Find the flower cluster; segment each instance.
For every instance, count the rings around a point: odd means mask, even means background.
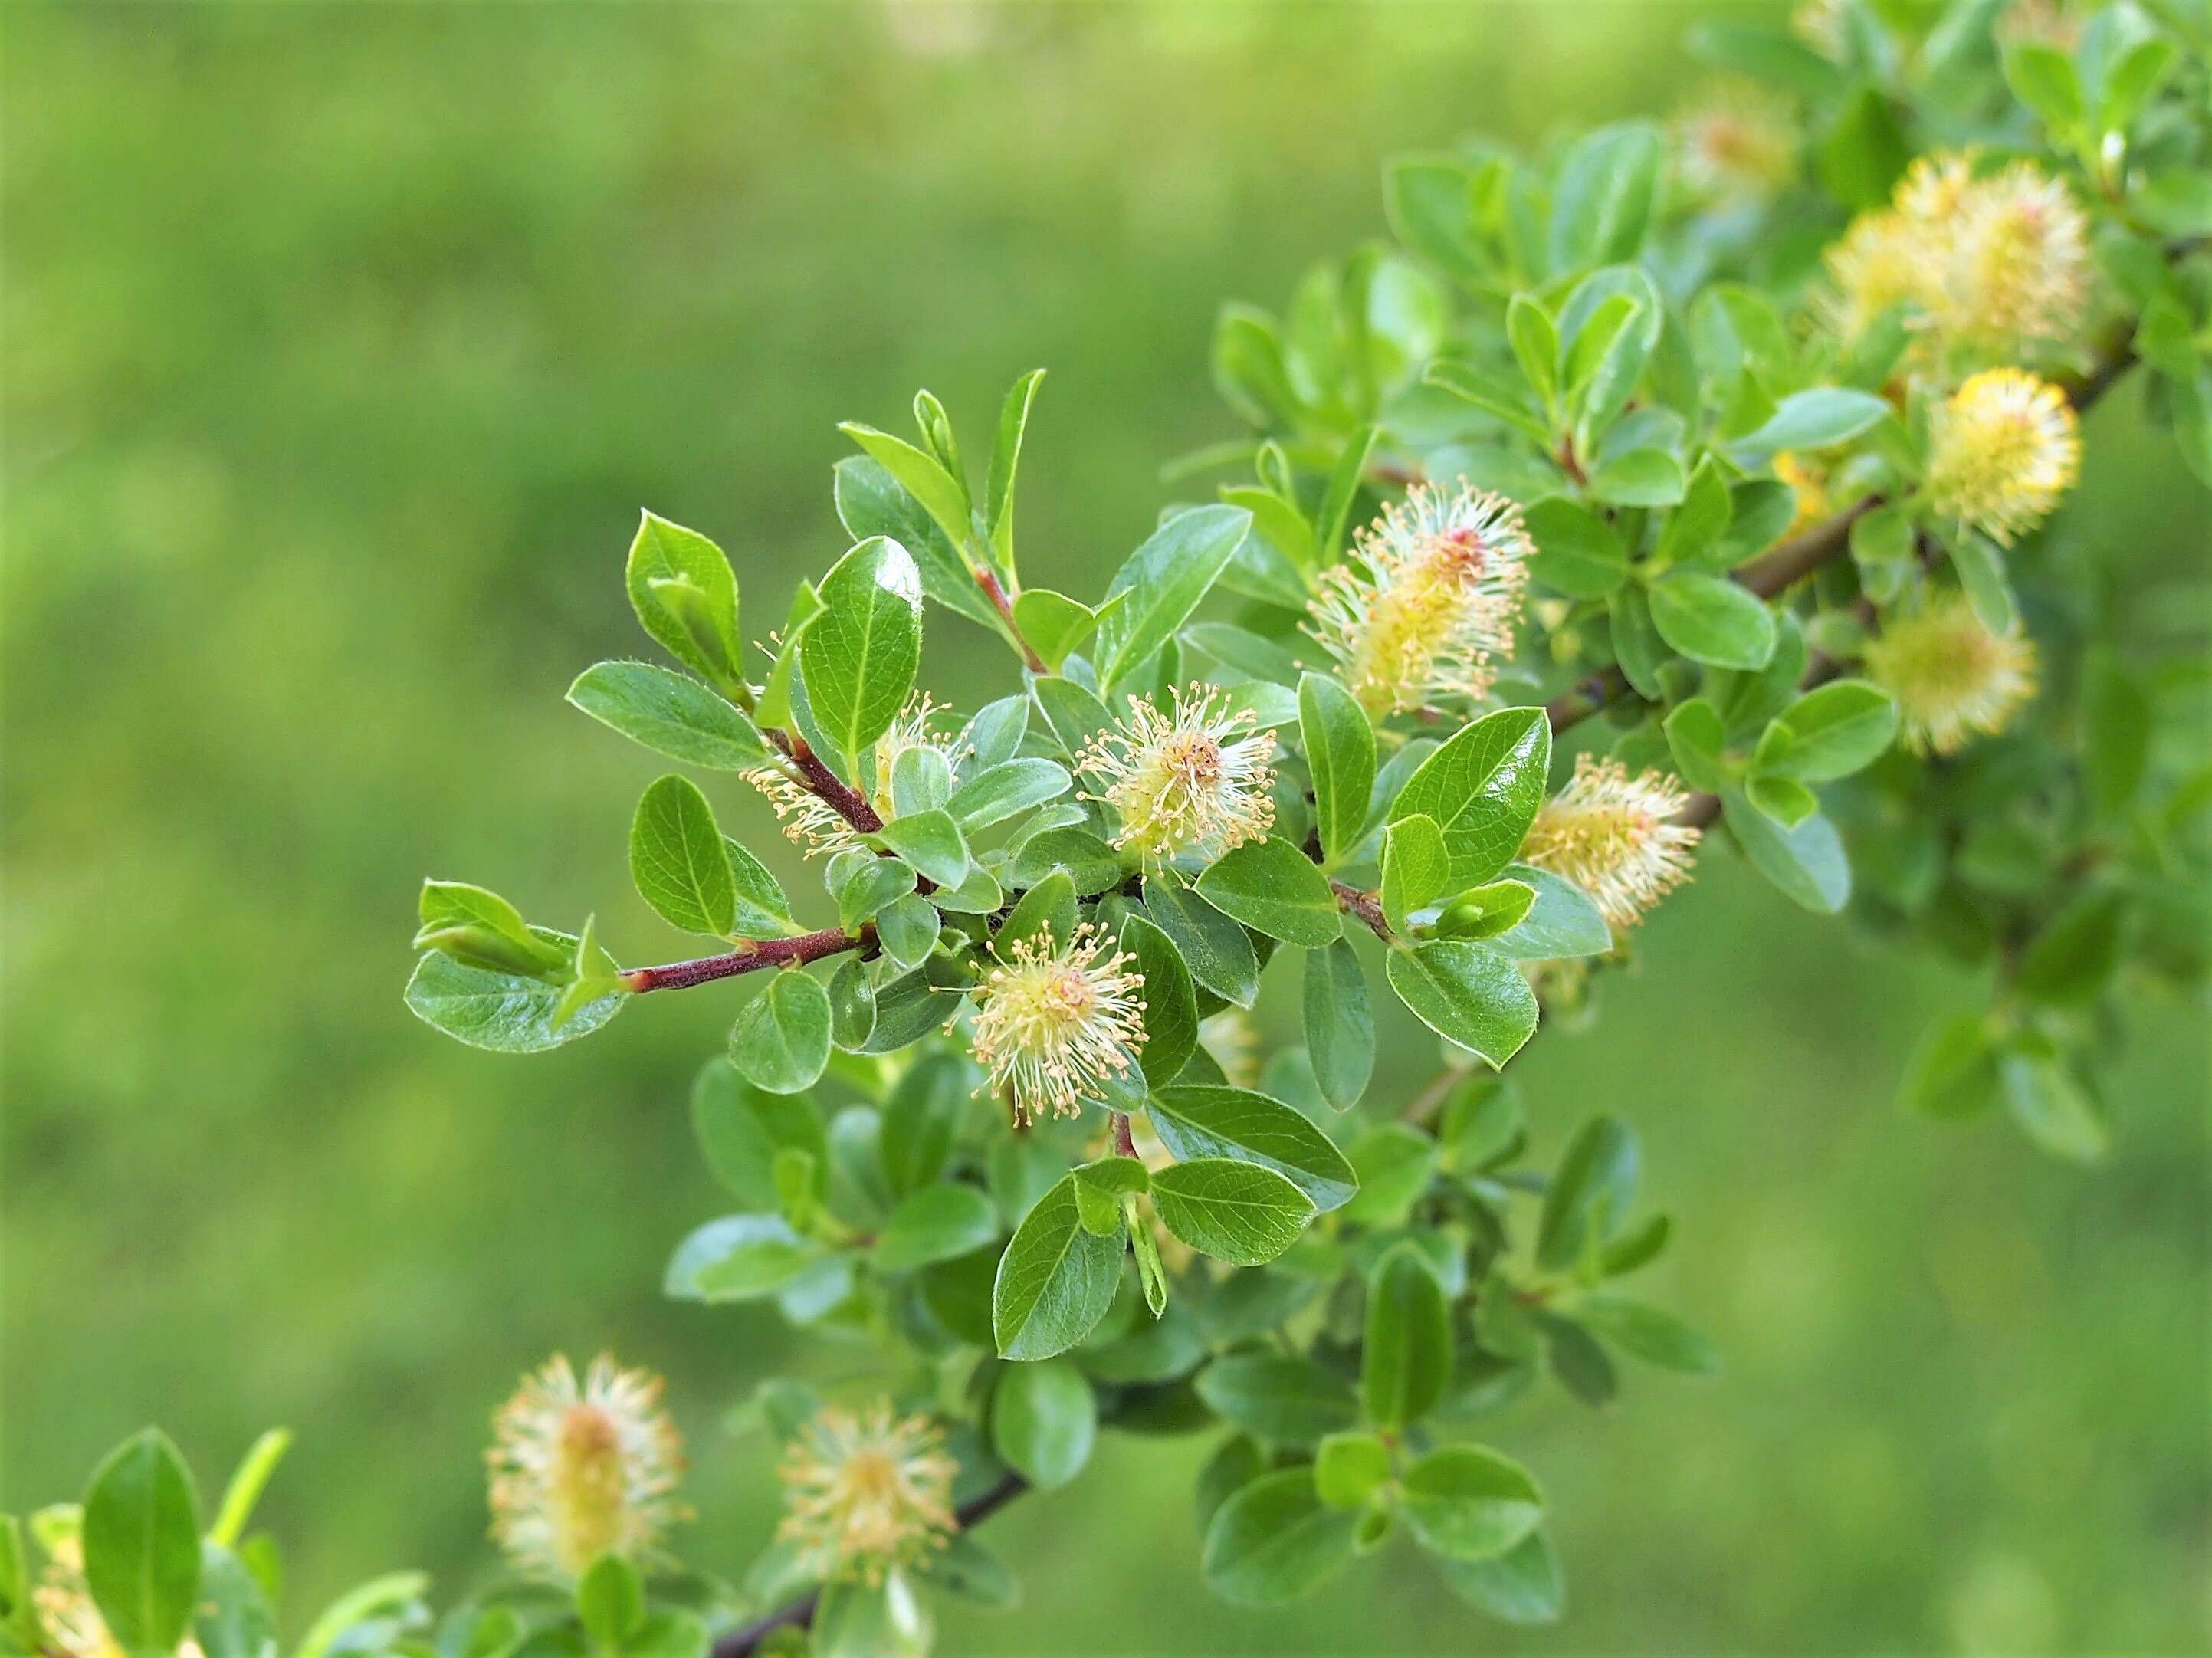
[[[958,1524],[950,1500],[957,1466],[944,1448],[944,1433],[929,1418],[918,1414],[896,1417],[888,1400],[879,1400],[860,1412],[832,1406],[817,1412],[793,1438],[777,1471],[786,1488],[786,1513],[778,1538],[796,1546],[805,1567],[815,1576],[880,1583],[890,1569],[921,1559],[945,1543]]]
[[[1147,699],[1132,695],[1126,717],[1097,737],[1079,757],[1079,768],[1108,780],[1102,799],[1118,813],[1122,825],[1113,840],[1116,848],[1133,848],[1155,866],[1186,853],[1208,863],[1249,841],[1263,838],[1273,822],[1272,757],[1277,744],[1272,732],[1256,732],[1254,716],[1216,688],[1194,683],[1174,693],[1166,714]]]
[[[1941,755],[1954,753],[1977,734],[1995,735],[2035,693],[2037,658],[2033,641],[2020,635],[1993,633],[1983,625],[1963,595],[1950,592],[1931,598],[1919,608],[1889,616],[1880,636],[1869,641],[1864,653],[1870,675],[1897,700],[1902,739],[1917,753]]]
[[[622,1369],[609,1354],[594,1358],[580,1382],[565,1355],[556,1357],[526,1381],[495,1417],[495,1442],[488,1452],[494,1537],[520,1570],[557,1581],[574,1580],[601,1554],[613,1552],[635,1560],[650,1552],[683,1510],[672,1498],[683,1467],[680,1437],[659,1403],[662,1380],[647,1370]]]
[[[2058,387],[2019,369],[1995,369],[1972,375],[1938,407],[1933,416],[1927,485],[1929,501],[1938,512],[1974,527],[2004,546],[2040,524],[2077,477],[2080,452],[2077,417]]]
[[[2027,161],[2014,161],[1987,177],[1975,177],[1970,157],[1954,155],[1920,159],[1899,182],[1890,207],[1861,215],[1827,256],[1830,325],[1842,338],[1854,339],[1895,305],[1910,305],[1912,324],[1937,354],[1974,361],[2003,361],[2063,344],[2079,335],[2088,302],[2090,267],[2086,218],[2064,185]]]
[[[1468,488],[1451,496],[1419,484],[1360,533],[1354,550],[1358,563],[1337,565],[1324,574],[1310,608],[1310,633],[1340,668],[1345,683],[1371,714],[1417,709],[1448,695],[1479,700],[1492,683],[1492,659],[1510,654],[1532,550],[1517,505],[1500,495]]]
[[[1133,957],[1119,950],[1108,955],[1106,938],[1086,922],[1063,944],[1044,932],[1013,943],[1003,964],[990,970],[979,990],[973,1035],[974,1056],[986,1067],[991,1088],[1009,1091],[1016,1121],[1029,1123],[1046,1111],[1075,1116],[1079,1098],[1096,1095],[1109,1076],[1126,1076],[1145,1042],[1141,975],[1124,970]]]
[[[1752,82],[1727,82],[1674,119],[1672,134],[1676,171],[1686,192],[1695,201],[1722,203],[1762,200],[1788,185],[1796,174],[1800,137],[1796,112],[1789,100]]]
[[[1571,781],[1540,809],[1522,851],[1528,862],[1565,878],[1589,891],[1610,926],[1619,931],[1632,926],[1666,894],[1687,878],[1700,829],[1674,821],[1687,804],[1687,796],[1673,780],[1652,769],[1632,777],[1619,761],[1580,754]]]

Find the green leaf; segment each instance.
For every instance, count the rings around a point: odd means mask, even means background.
[[[2106,70],[2096,114],[2096,125],[2102,133],[2124,131],[2142,111],[2178,58],[2176,49],[2169,40],[2149,36],[2130,43]]]
[[[1261,1476],[1237,1490],[1215,1512],[1206,1531],[1200,1570],[1216,1594],[1238,1606],[1263,1606],[1285,1604],[1310,1593],[1351,1559],[1357,1515],[1321,1503],[1310,1468],[1297,1467]]]
[[[1819,810],[1818,798],[1804,785],[1784,777],[1765,774],[1753,774],[1747,781],[1743,791],[1747,799],[1759,811],[1785,829],[1793,829],[1810,817]]]
[[[655,752],[689,763],[721,770],[743,771],[769,762],[772,750],[745,714],[711,689],[687,676],[645,663],[608,660],[596,665],[579,676],[569,689],[567,700],[586,714]]]
[[[1540,1218],[1537,1244],[1538,1262],[1548,1270],[1560,1271],[1573,1266],[1591,1243],[1601,1243],[1632,1201],[1640,1159],[1633,1134],[1611,1116],[1600,1115],[1585,1123],[1571,1139],[1547,1189]]]
[[[199,1586],[201,1553],[196,1495],[189,1472],[173,1443],[156,1429],[146,1428],[117,1448],[96,1468],[83,1503],[80,1534],[86,1585],[115,1643],[126,1650],[169,1652],[179,1643],[189,1626]]]
[[[1054,870],[1029,888],[1013,907],[994,938],[994,951],[1003,960],[1012,960],[1013,944],[1047,933],[1062,945],[1072,939],[1077,922],[1077,900],[1073,878],[1064,870]]]
[[[1667,1312],[1637,1299],[1608,1291],[1583,1294],[1570,1306],[1569,1315],[1621,1349],[1662,1367],[1695,1375],[1712,1375],[1719,1369],[1718,1353],[1708,1339]]]
[[[965,1255],[994,1242],[1000,1233],[996,1208],[980,1187],[955,1181],[927,1185],[909,1192],[893,1207],[877,1238],[872,1257],[878,1270],[888,1272],[902,1272]]]
[[[879,837],[885,846],[906,863],[939,886],[957,887],[966,878],[969,866],[969,851],[960,829],[948,811],[938,809],[896,817],[884,824]]]
[[[1895,703],[1887,692],[1864,680],[1835,680],[1803,695],[1771,722],[1768,732],[1782,735],[1778,751],[1769,756],[1766,740],[1762,740],[1756,763],[1760,770],[1808,784],[1831,781],[1865,768],[1889,748],[1898,724]]]
[[[1016,887],[1033,887],[1056,872],[1065,872],[1079,895],[1088,896],[1103,892],[1120,884],[1123,878],[1116,853],[1108,842],[1085,828],[1071,827],[1044,830],[1026,840],[1006,875]]]
[[[1899,1092],[1899,1107],[1905,1111],[1941,1119],[1963,1119],[1985,1111],[1997,1101],[2000,1084],[1996,1056],[1984,1018],[1962,1013],[1939,1021],[1924,1034],[1910,1062]]]
[[[205,1658],[273,1658],[277,1636],[276,1620],[264,1589],[254,1574],[229,1547],[210,1540],[202,1548],[200,1575],[191,1635]]]
[[[1404,1475],[1401,1502],[1405,1517],[1417,1540],[1431,1552],[1462,1561],[1491,1558],[1510,1551],[1534,1531],[1544,1517],[1545,1502],[1532,1477],[1518,1464],[1485,1447],[1455,1443],[1430,1451],[1413,1462]]]
[[[1242,926],[1191,890],[1148,875],[1141,884],[1146,914],[1174,943],[1196,984],[1237,1006],[1250,1007],[1258,994],[1260,966],[1251,940]]]
[[[801,969],[772,970],[767,987],[738,1016],[728,1037],[728,1056],[743,1078],[769,1092],[792,1095],[812,1085],[826,1067],[831,1045],[831,1009],[824,986]]]
[[[1277,1258],[1295,1243],[1316,1210],[1312,1199],[1283,1175],[1253,1163],[1220,1157],[1178,1162],[1152,1176],[1152,1198],[1162,1222],[1173,1236],[1204,1254],[1237,1266],[1258,1266]]]
[[[842,869],[834,864],[830,877],[830,889],[838,903],[840,925],[854,932],[887,906],[915,892],[918,881],[913,866],[900,861],[855,853],[852,856],[854,861]]]
[[[1174,1157],[1185,1161],[1231,1157],[1273,1171],[1291,1182],[1323,1213],[1340,1207],[1358,1191],[1358,1178],[1342,1153],[1319,1128],[1291,1107],[1262,1093],[1218,1084],[1184,1084],[1155,1090],[1146,1110],[1155,1131]]]
[[[2008,634],[2019,621],[2018,603],[2008,577],[2005,551],[1988,537],[1968,530],[1958,537],[1950,548],[1952,568],[1977,618],[1991,633]]]
[[[2033,1142],[2052,1155],[2083,1163],[2103,1161],[2110,1151],[2109,1133],[2095,1106],[2049,1042],[2032,1032],[2014,1041],[2000,1055],[1998,1064],[2003,1097],[2014,1117]]]
[[[1683,500],[1687,484],[1680,460],[1666,451],[1650,447],[1629,450],[1602,461],[1589,477],[1588,488],[1594,497],[1613,506],[1652,507],[1672,505]]]
[[[226,1486],[215,1521],[208,1529],[207,1540],[226,1550],[235,1546],[264,1490],[291,1445],[294,1436],[289,1429],[270,1429],[260,1435],[240,1460]],[[0,1604],[0,1619],[4,1619],[5,1606]]]
[[[1851,884],[1849,864],[1836,829],[1825,816],[1815,814],[1787,830],[1754,808],[1740,791],[1730,788],[1721,793],[1723,810],[1729,829],[1753,865],[1794,902],[1817,913],[1834,914],[1847,902]]]
[[[643,629],[673,656],[709,680],[727,686],[742,682],[738,586],[726,557],[709,538],[648,513],[643,513],[626,562],[625,583],[635,611]]]
[[[948,1164],[975,1076],[971,1067],[961,1054],[942,1051],[922,1054],[896,1083],[884,1105],[878,1151],[887,1184],[894,1195],[918,1191],[935,1183]]]
[[[1670,712],[1662,725],[1676,771],[1694,788],[1716,793],[1728,780],[1723,757],[1727,741],[1724,725],[1712,703],[1701,697],[1685,701]]]
[[[732,861],[709,805],[696,785],[678,774],[657,779],[645,792],[635,813],[630,838],[630,869],[638,891],[665,920],[684,931],[718,937],[731,936],[736,926],[737,888]]]
[[[404,999],[410,1010],[429,1024],[466,1045],[496,1052],[518,1054],[544,1051],[592,1033],[613,1017],[629,998],[621,991],[611,991],[560,1019],[564,988],[539,977],[520,975],[462,963],[443,954],[430,953],[420,959],[406,988]],[[533,926],[529,932],[537,940],[572,951],[579,942],[574,936]]]
[[[416,950],[435,950],[471,966],[533,979],[559,979],[566,974],[574,950],[539,938],[513,905],[495,893],[470,884],[428,879],[422,884],[418,902],[419,928],[412,942]]]
[[[1445,901],[1435,924],[1435,932],[1440,938],[1470,940],[1488,940],[1513,930],[1532,912],[1537,893],[1532,884],[1508,878],[1470,890]]]
[[[1071,761],[1079,755],[1095,736],[1115,724],[1113,717],[1097,695],[1076,682],[1060,677],[1040,676],[1032,679],[1031,692],[1042,714]]]
[[[1533,889],[1534,900],[1528,915],[1514,928],[1489,940],[1490,947],[1516,960],[1549,960],[1603,953],[1613,947],[1610,930],[1595,900],[1579,887],[1552,872],[1525,864],[1509,865],[1506,874]]]
[[[1419,815],[1431,817],[1441,831],[1449,859],[1447,887],[1460,890],[1494,878],[1519,849],[1544,799],[1552,738],[1543,708],[1506,708],[1484,717],[1462,729],[1419,764],[1389,811],[1392,826]]]
[[[1303,1448],[1352,1426],[1357,1418],[1358,1399],[1351,1385],[1338,1374],[1308,1358],[1274,1353],[1255,1352],[1218,1358],[1199,1375],[1194,1385],[1198,1396],[1229,1424],[1273,1443]]]
[[[1385,970],[1392,988],[1417,1017],[1440,1035],[1479,1055],[1494,1068],[1502,1067],[1533,1033],[1539,1016],[1534,993],[1510,957],[1487,944],[1443,938],[1388,954]]]
[[[1627,122],[1598,128],[1580,139],[1566,155],[1553,189],[1550,259],[1553,270],[1565,271],[1633,260],[1641,248],[1651,221],[1663,144],[1657,130],[1646,122]]]
[[[1090,1384],[1073,1362],[1063,1358],[1008,1367],[1000,1371],[991,1400],[991,1437],[997,1456],[1036,1488],[1052,1491],[1070,1482],[1089,1461],[1097,1430],[1097,1400]]]
[[[1119,1242],[1094,1236],[1080,1225],[1074,1178],[1071,1174],[1049,1188],[1020,1223],[1000,1260],[992,1295],[993,1328],[1000,1356],[1013,1360],[1048,1358],[1082,1340],[1106,1314],[1120,1277],[1122,1248]]]
[[[1224,854],[1201,874],[1195,887],[1200,896],[1222,913],[1267,936],[1307,949],[1323,946],[1341,934],[1341,920],[1334,896],[1322,872],[1290,841],[1272,837],[1260,841],[1248,841]]]
[[[970,835],[1065,795],[1073,782],[1066,769],[1049,759],[1017,757],[977,773],[960,784],[945,805],[963,833]]]
[[[662,1291],[671,1298],[715,1303],[764,1298],[782,1291],[821,1257],[821,1246],[799,1235],[780,1214],[750,1214],[724,1217],[698,1227],[678,1244],[665,1269]]]
[[[1101,685],[1111,686],[1139,665],[1182,626],[1232,557],[1251,525],[1251,513],[1240,508],[1217,505],[1193,508],[1170,519],[1130,556],[1109,586],[1107,599],[1127,594],[1101,622],[1096,638],[1095,663]]]
[[[972,534],[971,514],[966,489],[935,457],[895,436],[860,422],[841,422],[838,429],[850,438],[890,475],[938,525],[956,550],[964,549]]]
[[[823,1588],[813,1620],[811,1640],[805,1649],[811,1658],[927,1658],[934,1639],[933,1619],[903,1569],[893,1569],[877,1583],[857,1578],[832,1580]]]
[[[1012,600],[1014,626],[1049,668],[1057,672],[1066,658],[1091,635],[1097,623],[1097,613],[1077,601],[1048,589],[1025,589]]]
[[[1438,1403],[1449,1385],[1454,1361],[1448,1306],[1443,1291],[1421,1250],[1409,1242],[1390,1248],[1375,1269],[1369,1288],[1361,1379],[1362,1394],[1368,1418],[1380,1429],[1402,1429],[1419,1422]]]
[[[1776,624],[1766,604],[1746,588],[1724,578],[1686,571],[1674,573],[1650,585],[1648,594],[1653,623],[1668,646],[1687,658],[1715,666],[1749,671],[1763,667],[1774,653],[1777,640]]]
[[[817,589],[824,609],[804,632],[798,647],[808,703],[820,728],[840,754],[854,763],[898,714],[913,683],[920,656],[921,592],[919,570],[903,546],[883,537],[854,545],[824,576]]]
[[[1031,406],[1046,371],[1041,368],[1030,371],[1015,382],[1004,403],[987,482],[984,518],[1000,560],[1009,572],[1015,568],[1014,497],[1018,462]]]
[[[1139,1055],[1145,1078],[1154,1085],[1168,1084],[1182,1069],[1197,1047],[1199,1016],[1195,990],[1188,969],[1172,940],[1159,926],[1144,916],[1131,914],[1122,920],[1121,932],[1122,946],[1133,953],[1143,981],[1144,1024],[1147,1038]]]
[[[1370,1433],[1348,1431],[1328,1434],[1319,1444],[1314,1469],[1316,1491],[1322,1502],[1334,1508],[1358,1509],[1365,1504],[1392,1475],[1391,1450],[1379,1436]]]
[[[593,1560],[577,1583],[575,1599],[578,1618],[586,1633],[603,1648],[619,1649],[646,1619],[643,1588],[635,1570],[620,1554],[610,1552]]]
[[[1892,412],[1887,401],[1872,392],[1827,386],[1785,396],[1768,421],[1735,442],[1737,451],[1764,456],[1784,451],[1799,452],[1818,450],[1841,444],[1863,433]]]
[[[1357,700],[1334,678],[1309,671],[1300,679],[1297,691],[1301,733],[1316,795],[1316,823],[1322,846],[1332,863],[1348,856],[1362,837],[1376,767],[1376,745],[1372,726]]]
[[[2040,40],[2021,39],[2009,43],[2002,55],[2005,79],[2019,100],[2039,116],[2058,144],[2068,144],[2081,131],[2086,117],[2085,98],[2072,58],[2057,46]]]
[[[1349,940],[1340,938],[1322,950],[1307,952],[1303,981],[1303,1015],[1308,1049],[1323,1097],[1337,1110],[1346,1110],[1359,1101],[1371,1075],[1376,1047],[1364,972]]]
[[[1556,1622],[1565,1612],[1565,1580],[1556,1552],[1546,1533],[1539,1529],[1504,1555],[1480,1561],[1460,1561],[1439,1557],[1435,1563],[1447,1586],[1464,1600],[1494,1617],[1516,1625],[1538,1625]]]
[[[1403,1122],[1384,1122],[1371,1127],[1351,1145],[1349,1158],[1360,1183],[1358,1193],[1344,1209],[1345,1221],[1362,1225],[1382,1226],[1400,1224],[1425,1187],[1438,1159],[1436,1142],[1424,1131]]]
[[[1629,567],[1626,550],[1612,528],[1594,513],[1565,497],[1553,496],[1537,501],[1527,509],[1523,521],[1536,550],[1528,564],[1529,574],[1538,583],[1570,598],[1601,599],[1614,591],[1626,577]]]
[[[1668,653],[1653,623],[1645,587],[1631,583],[1616,591],[1608,600],[1609,634],[1615,659],[1632,688],[1648,701],[1663,700],[1666,688],[1658,676]]]
[[[1385,835],[1380,901],[1389,926],[1401,935],[1409,932],[1411,916],[1444,893],[1450,878],[1450,859],[1441,831],[1432,818],[1417,814],[1388,825]]]
[[[1557,367],[1561,347],[1553,317],[1534,295],[1516,293],[1509,304],[1507,314],[1507,338],[1523,374],[1542,403],[1548,406],[1556,398],[1559,391]]]
[[[1536,444],[1548,446],[1552,438],[1550,425],[1543,413],[1532,404],[1521,383],[1507,375],[1462,360],[1432,363],[1425,373],[1425,384],[1437,388],[1505,422]]]
[[[905,547],[917,563],[926,598],[995,632],[1000,620],[952,540],[918,501],[879,462],[864,454],[842,458],[834,467],[834,492],[839,519],[855,542],[884,536]]]

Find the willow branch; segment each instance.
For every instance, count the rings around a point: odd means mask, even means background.
[[[875,834],[884,828],[883,821],[866,800],[844,784],[798,733],[771,726],[765,735],[787,757],[805,786],[840,815],[859,833]]]
[[[856,934],[835,927],[781,938],[744,942],[731,951],[711,957],[673,963],[628,969],[620,975],[624,986],[634,993],[692,987],[772,967],[799,966],[847,950],[872,947],[877,938],[872,924],[863,926]]]
[[[750,1658],[772,1634],[784,1628],[806,1629],[811,1625],[819,1608],[821,1591],[817,1589],[718,1638],[711,1647],[710,1658]],[[993,1487],[957,1509],[957,1530],[964,1531],[975,1527],[1030,1487],[1021,1477],[1009,1472]]]

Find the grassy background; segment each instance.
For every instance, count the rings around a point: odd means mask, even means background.
[[[1092,591],[1152,521],[1160,459],[1228,430],[1202,370],[1212,311],[1227,295],[1277,303],[1304,263],[1380,232],[1379,160],[1474,129],[1521,137],[1669,102],[1689,76],[1677,42],[1698,6],[1552,2],[1522,5],[1010,6],[969,13],[853,5],[14,7],[4,64],[6,569],[4,1501],[19,1508],[70,1496],[100,1450],[149,1416],[174,1431],[210,1480],[268,1422],[301,1432],[266,1513],[294,1542],[295,1614],[372,1568],[421,1563],[451,1592],[487,1564],[476,1457],[493,1404],[546,1351],[605,1345],[665,1370],[693,1450],[697,1558],[732,1570],[764,1534],[773,1499],[762,1447],[727,1440],[718,1414],[787,1351],[773,1319],[668,1305],[654,1291],[671,1242],[719,1206],[684,1127],[683,1090],[729,1015],[712,993],[640,1009],[592,1043],[530,1062],[472,1054],[419,1027],[399,1005],[415,884],[426,872],[485,880],[550,919],[596,911],[619,954],[659,959],[674,943],[626,890],[623,843],[635,793],[660,767],[560,704],[577,667],[637,649],[617,571],[640,504],[705,529],[731,550],[759,618],[842,546],[827,492],[840,416],[895,425],[918,383],[979,426],[1014,373],[1050,366],[1023,482],[1025,563],[1048,585]],[[2094,1176],[2051,1167],[1998,1127],[1948,1133],[1893,1117],[1888,1090],[1918,1024],[1974,990],[1790,909],[1718,853],[1650,929],[1642,975],[1613,988],[1599,1038],[1547,1037],[1520,1066],[1546,1149],[1601,1107],[1645,1130],[1651,1192],[1682,1224],[1653,1289],[1721,1339],[1729,1367],[1710,1384],[1638,1373],[1613,1414],[1532,1400],[1495,1429],[1551,1487],[1576,1605],[1556,1631],[1481,1625],[1395,1552],[1289,1612],[1232,1615],[1197,1588],[1188,1479],[1203,1446],[1110,1441],[1091,1477],[994,1528],[1032,1591],[1013,1615],[951,1614],[947,1649],[965,1652],[2202,1650],[2207,1639],[2205,1053],[2188,1010],[2148,1007],[2113,1099],[2121,1151]],[[2201,544],[2203,497],[2120,406],[2092,424],[2099,499],[2075,513],[2123,559]],[[925,674],[964,689],[1005,666],[981,635],[936,620]],[[722,786],[723,811],[766,850],[765,812]]]

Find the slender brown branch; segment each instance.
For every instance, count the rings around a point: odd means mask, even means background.
[[[1015,619],[1012,605],[994,573],[987,568],[976,571],[976,582],[1005,624],[1010,637],[1021,653],[1028,667],[1032,672],[1042,675],[1050,673],[1050,669],[1023,635]]]
[[[1615,665],[1582,680],[1546,705],[1546,714],[1555,736],[1600,712],[1627,694],[1629,687],[1623,671]]]
[[[714,1640],[709,1658],[750,1658],[772,1634],[783,1628],[810,1628],[819,1607],[820,1590],[813,1591]],[[980,1523],[1030,1487],[1018,1475],[1009,1473],[991,1488],[957,1509],[958,1529],[964,1531]]]
[[[883,821],[865,799],[844,784],[797,732],[771,727],[765,734],[791,762],[807,787],[861,834],[874,834],[883,829]]]
[[[802,965],[844,950],[872,948],[876,937],[872,924],[864,926],[855,936],[837,926],[781,938],[745,942],[732,950],[717,956],[673,963],[628,969],[620,975],[625,986],[634,993],[691,987],[771,967]]]
[[[1330,880],[1329,886],[1341,909],[1367,925],[1379,938],[1389,942],[1393,934],[1376,894],[1363,891],[1340,881]]]

